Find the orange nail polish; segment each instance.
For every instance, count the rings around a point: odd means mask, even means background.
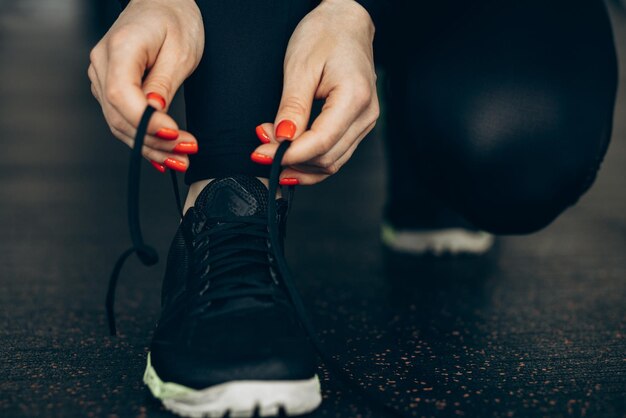
[[[169,140],[175,140],[178,138],[179,134],[178,130],[167,128],[161,128],[156,132],[155,136],[162,139]]]
[[[157,170],[162,173],[164,173],[166,170],[165,166],[156,162],[151,160],[150,162],[153,167]]]
[[[187,170],[187,165],[183,162],[170,158],[168,158],[164,161],[164,165],[169,168],[173,170],[183,172]]]
[[[161,109],[165,109],[166,107],[166,102],[164,98],[159,94],[154,92],[151,92],[146,95],[147,99],[152,100],[158,101],[160,103],[161,107]]]
[[[289,120],[282,120],[276,128],[275,134],[277,138],[293,139],[297,128],[296,127],[295,123]]]
[[[198,147],[197,143],[193,142],[182,142],[178,144],[177,144],[173,150],[175,152],[185,154],[196,154],[198,151]]]
[[[263,128],[262,125],[260,125],[256,127],[256,132],[257,136],[261,142],[265,143],[269,143],[271,141],[270,138]]]
[[[299,184],[299,180],[295,178],[284,178],[279,181],[280,186],[281,185],[290,186],[294,186]]]
[[[264,165],[268,165],[272,164],[273,158],[256,152],[252,152],[251,157],[252,161],[256,162],[256,163]]]

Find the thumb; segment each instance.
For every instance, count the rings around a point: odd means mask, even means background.
[[[307,129],[309,118],[317,84],[301,74],[295,74],[287,69],[285,73],[282,96],[277,115],[274,123],[275,129],[275,137],[277,141],[281,142],[285,139],[291,140],[297,137]]]
[[[150,104],[158,109],[166,111],[176,92],[184,81],[185,76],[176,65],[176,60],[160,54],[152,67],[144,79],[142,88]]]

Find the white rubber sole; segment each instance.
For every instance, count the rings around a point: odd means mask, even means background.
[[[419,231],[403,230],[397,231],[387,224],[383,224],[382,229],[382,240],[384,244],[395,251],[415,254],[425,254],[442,255],[449,254],[453,255],[466,254],[474,254],[478,255],[486,253],[492,247],[495,240],[493,235],[483,231],[473,231],[460,228],[452,228],[439,230],[425,231]]]
[[[190,388],[174,383],[161,381],[151,364],[149,353],[147,367],[144,376],[144,382],[149,388],[155,398],[161,400],[166,409],[180,416],[198,418],[221,418],[228,414],[229,418],[242,418],[253,417],[256,412],[261,417],[269,417],[278,416],[282,409],[287,416],[302,415],[313,411],[321,404],[321,392],[320,383],[317,375],[308,380],[286,381],[234,381],[199,390]]]

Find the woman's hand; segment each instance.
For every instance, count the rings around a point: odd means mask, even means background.
[[[257,128],[258,138],[267,143],[257,148],[251,157],[254,161],[264,164],[270,163],[280,141],[287,139],[295,139],[283,158],[284,169],[281,175],[281,184],[315,184],[337,172],[349,159],[360,142],[373,128],[379,115],[379,108],[373,59],[373,49],[374,25],[367,11],[353,0],[323,0],[321,4],[306,16],[299,24],[292,35],[286,53],[284,65],[284,83],[281,103],[274,123],[264,123]],[[326,99],[321,114],[315,120],[310,129],[306,131],[314,98]]]
[[[198,148],[196,139],[188,132],[180,131],[175,121],[165,113],[169,104],[182,83],[195,69],[201,58],[204,46],[204,33],[201,14],[194,0],[132,0],[105,36],[93,49],[90,54],[91,64],[88,70],[92,93],[101,105],[106,121],[115,136],[131,147],[139,121],[148,103],[164,112],[155,112],[150,124],[142,153],[161,171],[165,171],[165,167],[184,172],[189,164],[187,154],[196,153]]]

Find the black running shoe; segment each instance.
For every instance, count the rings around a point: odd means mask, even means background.
[[[274,416],[284,411],[287,415],[304,414],[317,408],[321,401],[316,355],[295,313],[275,262],[275,255],[268,236],[268,192],[266,187],[254,177],[238,176],[213,180],[201,193],[183,218],[170,249],[162,293],[162,311],[150,348],[144,380],[155,397],[162,401],[166,408],[179,415],[193,417],[229,417]],[[284,236],[287,202],[278,198],[277,207],[280,234]]]

